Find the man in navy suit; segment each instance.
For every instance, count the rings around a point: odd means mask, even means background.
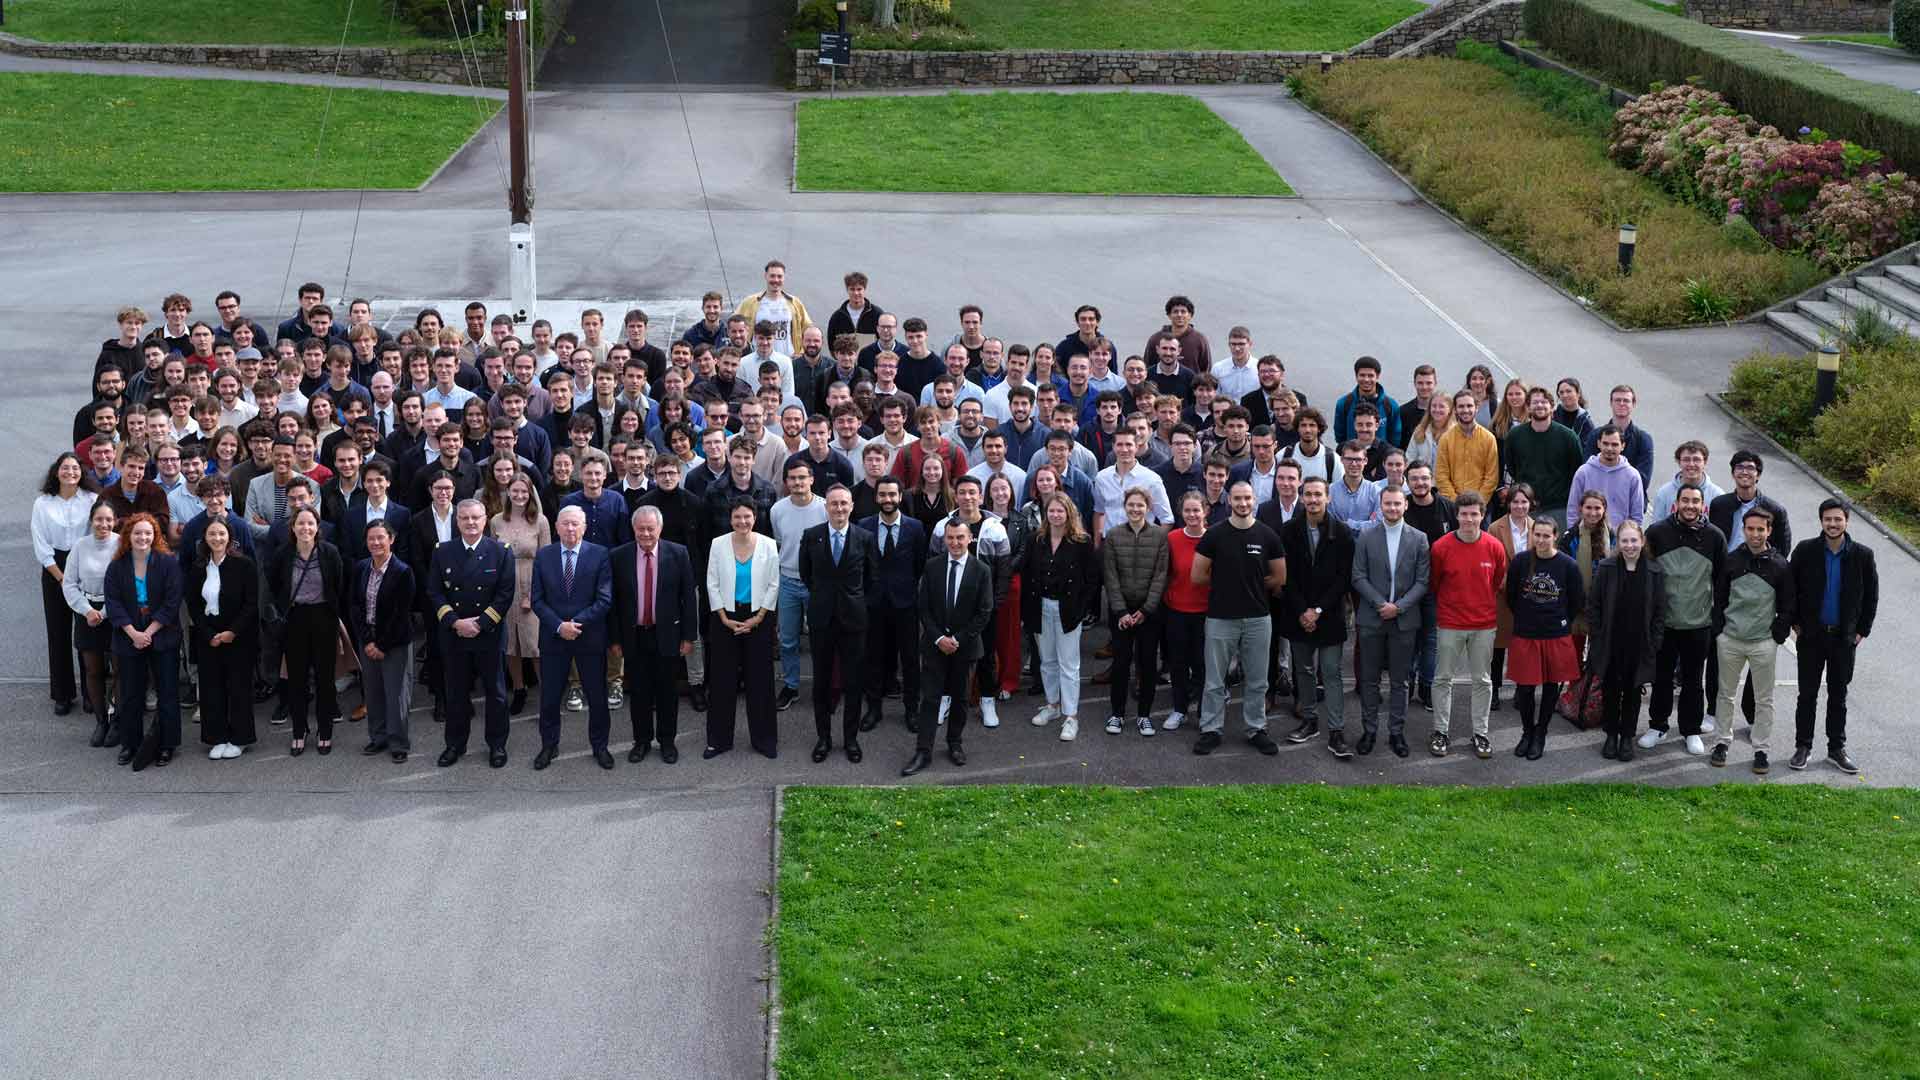
[[[503,667],[503,620],[513,600],[515,577],[512,552],[486,534],[487,508],[477,499],[468,499],[456,504],[454,516],[458,535],[435,548],[427,583],[429,610],[437,626],[445,681],[446,717],[444,728],[446,745],[437,762],[442,768],[455,764],[466,751],[474,710],[470,696],[478,680],[486,707],[485,732],[491,768],[503,768],[508,761],[507,744],[510,731]]]
[[[817,738],[811,759],[818,764],[830,754],[835,660],[845,658],[839,665],[844,704],[843,747],[849,761],[858,764],[863,756],[857,736],[866,673],[865,640],[869,625],[868,596],[874,591],[874,537],[851,526],[852,493],[844,484],[835,483],[826,491],[827,522],[810,527],[802,533],[799,561],[800,576],[808,591],[808,620],[814,666],[813,692]]]
[[[345,510],[337,533],[342,554],[354,562],[370,557],[370,552],[364,539],[369,520],[385,520],[389,525],[396,543],[401,545],[395,554],[412,554],[403,550],[409,538],[410,513],[407,508],[389,498],[391,483],[391,468],[383,462],[375,461],[363,466],[362,483],[366,497]]]
[[[949,759],[958,767],[967,762],[960,739],[965,725],[966,678],[983,653],[983,635],[992,618],[994,607],[993,575],[985,562],[968,551],[973,531],[963,522],[951,516],[945,519],[942,553],[929,561],[921,579],[917,605],[924,662],[930,680],[920,700],[916,751],[900,775],[911,776],[930,766],[932,743],[941,696],[952,698],[947,736]]]
[[[861,731],[873,731],[881,717],[881,695],[897,661],[908,729],[914,729],[919,689],[918,617],[916,608],[918,585],[926,560],[926,537],[924,524],[901,511],[902,487],[896,478],[885,477],[874,484],[874,496],[880,512],[862,519],[857,525],[875,540],[875,580],[868,594],[869,615],[866,656],[868,667],[866,712],[859,726]]]
[[[605,620],[612,607],[612,573],[607,548],[584,540],[587,523],[585,509],[569,505],[559,511],[555,527],[560,539],[537,552],[532,573],[531,605],[540,623],[541,706],[539,724],[542,746],[533,763],[536,770],[546,769],[557,753],[560,730],[560,705],[570,666],[578,670],[581,688],[589,704],[588,739],[596,761],[603,769],[612,769],[615,763],[607,748],[611,718],[607,702],[607,637]]]
[[[692,565],[685,546],[662,538],[663,516],[656,505],[642,505],[630,518],[635,540],[612,551],[615,606],[610,636],[626,658],[627,698],[634,735],[628,762],[642,762],[657,737],[662,762],[677,763],[678,659],[691,655],[700,625]]]

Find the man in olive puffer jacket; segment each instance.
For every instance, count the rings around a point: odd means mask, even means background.
[[[1715,580],[1713,618],[1718,664],[1718,716],[1728,717],[1744,671],[1750,669],[1755,705],[1752,738],[1754,748],[1753,771],[1761,775],[1769,771],[1768,750],[1774,715],[1775,665],[1778,645],[1785,641],[1793,624],[1795,598],[1793,576],[1787,559],[1769,543],[1775,515],[1765,507],[1753,506],[1741,517],[1743,543],[1728,554]],[[1710,760],[1714,766],[1724,766],[1732,742],[1732,723],[1723,724]]]

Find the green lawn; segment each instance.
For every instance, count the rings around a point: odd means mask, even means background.
[[[1002,48],[1103,49],[1343,50],[1419,12],[1425,6],[1412,0],[1189,0],[1177,5],[1150,0],[952,0],[953,16],[982,39]]]
[[[0,79],[0,191],[213,190],[317,188],[405,188],[419,185],[499,107],[494,101],[441,95],[348,89],[334,90],[325,143],[316,161],[313,145],[329,91],[319,87],[217,80],[8,73]]]
[[[1146,93],[998,93],[802,101],[799,112],[797,186],[820,190],[1288,195],[1292,190],[1237,132],[1198,100],[1182,95]],[[1098,148],[1082,153],[1067,150],[1075,144]],[[990,154],[965,151],[964,147],[991,148]]]
[[[793,789],[785,799],[780,870],[781,1078],[916,1077],[1627,1077],[1750,1078],[1914,1075],[1920,1031],[1911,991],[1920,975],[1920,849],[1915,792],[1744,783],[1693,789],[1576,785],[1515,790],[1298,786],[1139,790],[1022,788]]]
[[[388,45],[407,46],[428,43],[406,20],[392,18],[393,5],[385,0],[275,0],[269,3],[234,3],[228,0],[9,0],[5,0],[6,32],[41,40],[146,43],[339,45],[350,5],[353,12],[345,43],[350,46]]]
[[[1876,45],[1892,48],[1902,48],[1890,34],[1884,33],[1837,33],[1829,34],[1806,35],[1805,40],[1826,41],[1840,41]]]

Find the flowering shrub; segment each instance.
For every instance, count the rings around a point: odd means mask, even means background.
[[[1920,187],[1903,174],[1884,175],[1878,170],[1882,154],[1803,125],[1792,139],[1735,111],[1717,93],[1692,84],[1658,87],[1617,111],[1608,153],[1613,160],[1652,178],[1683,201],[1694,204],[1717,220],[1741,217],[1774,246],[1808,255],[1832,271],[1879,256],[1920,235]]]

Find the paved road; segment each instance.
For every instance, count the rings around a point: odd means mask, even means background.
[[[577,0],[568,12],[564,38],[549,51],[541,73],[542,84],[557,87],[603,87],[613,85],[685,84],[694,86],[767,87],[778,82],[777,54],[791,8],[780,0]]]
[[[45,1073],[125,1074],[144,1056],[204,1075],[260,1075],[268,1046],[309,1048],[270,1071],[314,1076],[528,1071],[557,1059],[568,1074],[744,1076],[759,1068],[758,988],[769,791],[779,782],[891,783],[908,743],[896,726],[873,736],[865,766],[808,764],[806,712],[784,714],[787,754],[599,772],[577,756],[535,776],[524,721],[509,772],[365,762],[352,752],[287,759],[278,733],[237,765],[192,758],[134,777],[80,743],[81,723],[50,716],[26,532],[0,531],[0,621],[22,629],[0,656],[0,795],[9,867],[0,962],[20,973],[0,1000],[0,1072]],[[781,256],[801,297],[829,310],[845,269],[866,270],[879,303],[946,328],[960,299],[982,303],[992,332],[1026,342],[1064,335],[1077,302],[1097,301],[1130,351],[1154,329],[1166,294],[1187,292],[1216,340],[1236,321],[1289,361],[1290,381],[1324,405],[1345,387],[1353,355],[1384,357],[1397,392],[1418,360],[1457,373],[1482,358],[1541,379],[1575,373],[1593,389],[1635,382],[1663,457],[1682,436],[1706,437],[1720,461],[1745,438],[1704,398],[1739,355],[1780,341],[1759,327],[1616,334],[1424,205],[1348,139],[1264,87],[1201,91],[1302,193],[1296,201],[806,194],[791,192],[790,94],[697,95],[637,94],[554,93],[540,108],[538,217],[544,291],[556,297],[680,297],[723,281],[735,296],[754,289],[760,263]],[[0,502],[25,509],[50,448],[61,443],[115,305],[235,288],[263,318],[285,308],[284,285],[312,277],[349,296],[503,296],[505,212],[493,143],[481,139],[426,192],[353,195],[0,196],[0,230],[33,258],[0,263],[0,362],[12,377],[0,413],[0,458],[27,464],[0,474]],[[1558,726],[1546,761],[1514,761],[1512,713],[1496,718],[1496,761],[1373,758],[1342,767],[1314,748],[1264,760],[1236,742],[1214,759],[1194,759],[1179,736],[1109,738],[1095,729],[1069,745],[1027,726],[1023,699],[1000,731],[970,736],[973,764],[916,781],[1521,783],[1553,779],[1754,782],[1743,770],[1716,771],[1671,749],[1625,769],[1597,758],[1592,737]],[[1920,782],[1902,669],[1920,634],[1891,602],[1855,681],[1855,751],[1871,784]],[[143,1013],[198,1017],[230,987],[236,1021],[209,1044],[192,1024],[116,1039],[101,1018]],[[1806,523],[1820,493],[1783,464],[1765,485]],[[1886,596],[1914,595],[1920,571],[1882,544]],[[483,981],[473,1005],[448,1009],[440,964]],[[702,133],[697,176],[682,124]],[[1767,782],[1841,781],[1818,770]]]
[[[1920,92],[1920,58],[1894,49],[1837,42],[1799,40],[1771,35],[1753,34],[1748,36],[1784,51],[1833,69],[1856,79],[1887,84],[1902,90]]]

